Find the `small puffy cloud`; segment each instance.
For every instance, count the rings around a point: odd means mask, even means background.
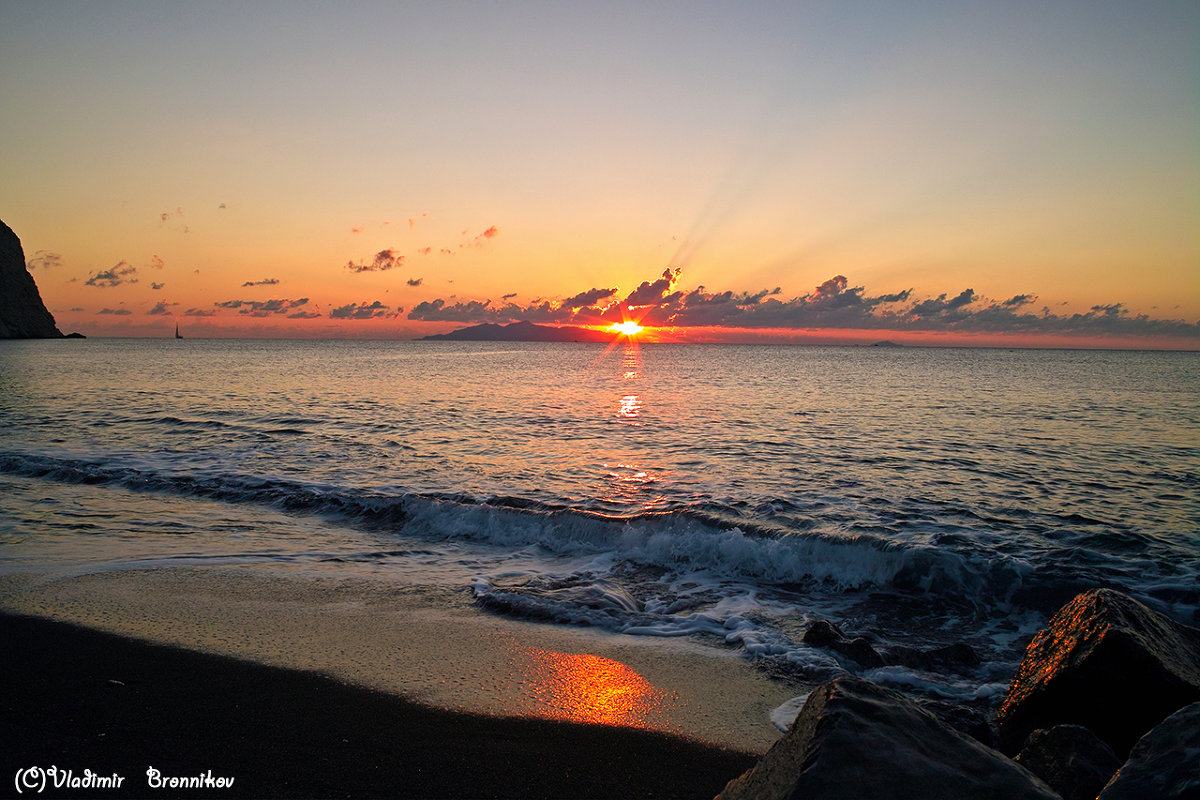
[[[344,319],[359,320],[390,316],[390,307],[377,300],[369,304],[364,303],[358,304],[351,303],[331,310],[329,316],[334,319]]]
[[[306,319],[317,318],[322,316],[319,312],[313,311],[307,311],[301,310],[300,311],[296,311],[287,314],[287,318],[292,319]]]
[[[301,298],[296,300],[284,299],[273,299],[264,301],[234,300],[215,302],[213,306],[235,310],[241,315],[257,317],[264,317],[274,315],[285,315],[309,303],[309,298]]]
[[[416,252],[420,255],[431,255],[433,248],[429,246],[425,246],[427,247],[419,248]]]
[[[210,310],[195,308],[190,308],[183,312],[183,316],[196,317],[209,317],[214,316],[218,313],[214,310]]]
[[[133,276],[137,274],[137,268],[124,261],[122,261],[107,270],[100,271],[92,275],[85,281],[85,285],[105,288],[118,286],[126,283],[130,284],[139,282]]]
[[[62,265],[62,255],[46,250],[40,250],[35,252],[26,264],[26,268],[31,271],[35,269],[51,269]]]
[[[160,290],[164,287],[165,283],[152,282],[149,287],[153,290]]]
[[[1006,308],[1015,308],[1036,302],[1037,298],[1035,295],[1027,294],[1020,294],[1002,302],[1001,305]]]
[[[279,284],[279,279],[275,278],[267,278],[257,281],[247,281],[242,284],[242,287],[265,286],[271,286]]]
[[[423,278],[413,278],[406,281],[407,285],[411,287],[417,287],[423,284]]]
[[[164,261],[161,257],[156,254],[153,254],[150,261],[150,266],[155,269],[163,269],[165,265]]]
[[[82,312],[86,310],[82,307],[73,307],[68,310],[71,312]]]
[[[405,257],[396,253],[392,248],[377,252],[371,261],[355,264],[352,260],[346,264],[345,268],[355,273],[387,271],[402,265]]]
[[[133,314],[130,310],[122,308],[113,309],[105,307],[96,313],[106,315],[113,315],[124,316]]]
[[[226,203],[222,202],[218,205],[218,210],[225,210],[227,207]]]
[[[517,296],[517,293],[509,293],[502,296],[502,301],[506,301],[513,298]]]

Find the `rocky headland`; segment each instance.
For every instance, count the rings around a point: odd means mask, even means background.
[[[37,338],[63,338],[62,332],[57,328],[54,318],[43,303],[34,279],[27,268],[24,253],[19,238],[4,222],[0,220],[0,339]]]
[[[1200,799],[1200,629],[1178,623],[1119,592],[1098,588],[1079,595],[1064,606],[1032,640],[995,718],[982,727],[971,716],[917,702],[859,677],[843,676],[815,688],[790,729],[751,769],[728,784],[718,800],[870,798],[1044,798],[1116,800]],[[807,643],[829,648],[859,663],[875,663],[866,641],[847,640],[830,623],[817,623]]]

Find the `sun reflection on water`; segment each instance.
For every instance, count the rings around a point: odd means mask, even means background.
[[[539,705],[539,715],[579,722],[638,727],[648,727],[651,715],[663,713],[667,705],[668,695],[653,685],[630,667],[618,661],[590,654],[573,654],[529,648],[523,651],[526,660],[525,683]]]

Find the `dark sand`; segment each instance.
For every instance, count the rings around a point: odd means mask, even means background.
[[[59,622],[0,613],[0,683],[4,688],[0,708],[0,795],[15,795],[17,770],[35,766],[126,777],[121,789],[47,789],[40,796],[26,789],[25,797],[348,797],[711,798],[756,760],[752,755],[650,731],[522,718],[497,718],[432,709],[390,694],[346,685],[315,673],[287,670],[120,637]],[[207,772],[236,778],[231,789],[152,790],[145,775],[151,765],[167,776],[193,776]]]

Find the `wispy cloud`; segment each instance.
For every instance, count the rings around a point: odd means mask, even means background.
[[[267,286],[272,286],[280,283],[279,279],[275,278],[267,278],[256,281],[247,281],[242,284],[242,287]]]
[[[178,207],[173,211],[162,212],[160,215],[160,226],[170,230],[186,234],[190,232],[190,228],[184,218],[184,213],[182,207]]]
[[[346,264],[344,268],[356,273],[386,271],[402,266],[405,257],[399,254],[393,249],[387,249],[377,252],[370,262],[362,262],[355,264],[352,260]]]
[[[216,316],[218,312],[216,310],[195,308],[190,308],[183,312],[183,316],[196,317],[209,317]]]
[[[131,315],[132,311],[122,308],[113,309],[108,307],[100,309],[97,313],[103,315],[115,315],[122,316]]]
[[[411,287],[417,287],[423,284],[423,278],[413,278],[406,281],[407,285]]]
[[[149,287],[153,290],[160,290],[164,287],[165,283],[152,282]]]
[[[62,257],[60,254],[46,250],[38,250],[33,255],[26,263],[27,270],[42,269],[49,269],[61,266],[62,262]]]
[[[137,273],[137,268],[125,261],[122,261],[112,267],[93,274],[85,281],[85,285],[99,287],[109,288],[125,284],[137,283],[139,279],[133,278]]]

